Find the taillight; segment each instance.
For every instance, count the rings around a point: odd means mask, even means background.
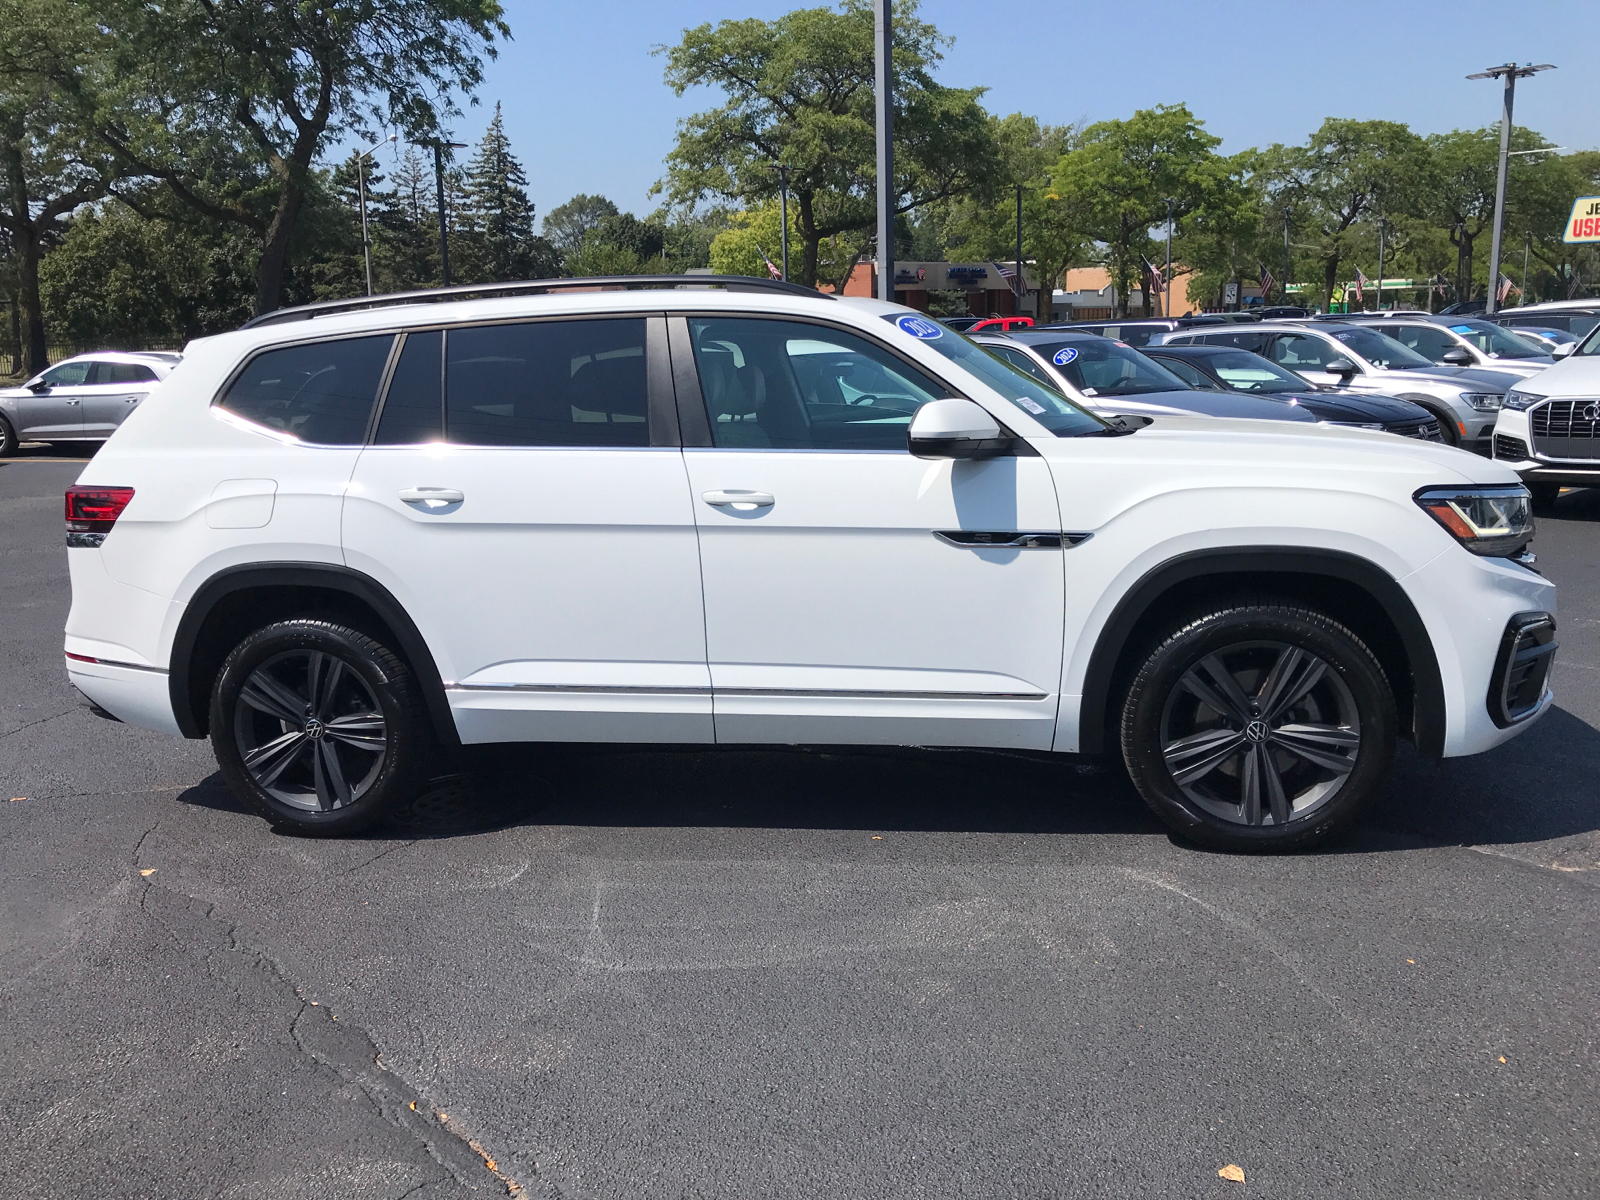
[[[134,496],[134,489],[125,487],[89,487],[74,485],[65,492],[65,512],[68,546],[76,548],[97,548],[103,543],[112,526]]]

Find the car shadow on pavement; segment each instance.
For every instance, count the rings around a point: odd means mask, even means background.
[[[1600,488],[1568,488],[1553,504],[1539,506],[1535,516],[1564,520],[1600,522]]]

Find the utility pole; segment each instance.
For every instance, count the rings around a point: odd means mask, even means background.
[[[892,0],[872,0],[875,31],[875,66],[878,280],[878,299],[890,302],[894,301],[894,223],[895,191],[893,145],[892,49]]]
[[[1287,304],[1288,293],[1287,288],[1291,280],[1290,235],[1290,215],[1286,208],[1284,215],[1284,276],[1282,284],[1282,301]]]
[[[1378,267],[1378,277],[1376,283],[1376,306],[1378,312],[1382,313],[1382,299],[1385,246],[1385,239],[1387,223],[1386,218],[1380,217],[1378,220],[1379,240]]]
[[[366,293],[369,297],[373,294],[373,287],[367,215],[363,160],[384,145],[396,142],[398,135],[392,135],[382,141],[358,153],[356,157],[358,172],[358,186],[365,272]]]
[[[1526,304],[1529,261],[1529,256],[1531,252],[1531,229],[1525,233],[1525,246],[1524,263],[1522,275],[1522,287],[1519,297],[1519,307]]]
[[[434,141],[433,146],[435,163],[441,262],[441,276],[442,286],[449,287],[451,283],[448,244],[448,223],[445,194],[443,161],[445,149],[467,148],[465,144],[443,141]]]
[[[1491,259],[1485,309],[1485,315],[1491,315],[1496,311],[1501,258],[1501,247],[1515,83],[1517,78],[1530,76],[1538,72],[1554,68],[1552,64],[1518,66],[1513,62],[1471,75],[1467,79],[1504,78],[1504,85],[1500,151],[1497,179],[1495,214],[1491,250]]]
[[[1023,189],[1022,185],[1016,185],[1016,279],[1015,283],[1016,311],[1020,316],[1025,287],[1023,271]]]
[[[782,280],[787,281],[789,273],[789,236],[787,224],[787,167],[780,163],[779,168],[781,237]]]
[[[1164,284],[1163,317],[1171,318],[1172,241],[1173,237],[1173,211],[1174,200],[1168,197],[1165,201],[1167,216],[1166,263]]]

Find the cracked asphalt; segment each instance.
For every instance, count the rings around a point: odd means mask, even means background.
[[[0,1130],[0,1192],[9,1197],[719,1197],[1590,1197],[1600,1192],[1595,984],[1600,970],[1600,492],[1567,493],[1539,530],[1540,566],[1561,585],[1560,707],[1516,742],[1482,758],[1431,765],[1404,751],[1388,794],[1357,829],[1322,852],[1277,858],[1227,857],[1172,842],[1112,772],[1089,764],[981,753],[543,748],[485,754],[374,836],[326,843],[278,835],[239,809],[219,782],[206,744],[176,742],[94,717],[66,684],[59,651],[68,598],[60,496],[80,467],[38,459],[0,465]]]

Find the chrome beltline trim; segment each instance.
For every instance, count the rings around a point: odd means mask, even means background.
[[[827,698],[984,700],[1043,700],[1051,698],[1049,693],[913,691],[842,689],[724,688],[700,687],[674,687],[668,688],[568,685],[508,684],[472,684],[456,683],[446,685],[447,692],[507,692],[549,694],[586,694],[672,696],[808,697]]]
[[[97,659],[93,662],[84,662],[79,659],[66,658],[69,670],[75,665],[80,667],[103,666],[161,674],[168,674],[168,669],[153,666],[101,659]]]

